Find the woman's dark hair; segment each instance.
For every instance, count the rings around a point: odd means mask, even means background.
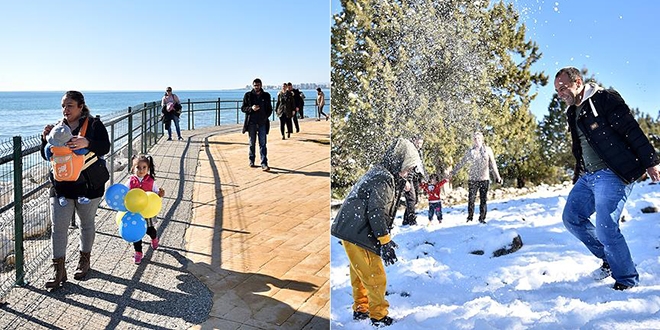
[[[133,174],[134,169],[138,166],[136,165],[143,161],[147,163],[149,168],[149,174],[155,181],[155,168],[152,156],[144,154],[139,154],[141,155],[133,155],[132,159],[132,163],[130,167],[129,168],[129,173]]]
[[[440,181],[439,178],[438,174],[434,173],[432,173],[429,175],[429,179],[435,179],[436,181]]]
[[[81,117],[87,117],[91,116],[90,111],[85,102],[84,97],[82,93],[78,91],[67,91],[65,94],[65,98],[69,98],[77,102],[78,105],[83,105]]]

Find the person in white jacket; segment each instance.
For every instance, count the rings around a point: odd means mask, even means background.
[[[487,193],[489,188],[490,170],[491,168],[496,182],[501,183],[502,181],[499,174],[492,149],[484,144],[484,138],[482,133],[478,131],[474,133],[473,141],[474,145],[468,149],[463,157],[456,166],[449,176],[449,180],[467,163],[471,163],[468,172],[468,214],[467,221],[473,221],[474,207],[477,189],[479,191],[480,203],[479,223],[485,223],[487,208]]]

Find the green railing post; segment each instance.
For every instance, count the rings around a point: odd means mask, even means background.
[[[221,100],[222,99],[218,98],[216,110],[216,114],[217,122],[216,120],[217,126],[219,126],[221,125]]]
[[[152,102],[151,114],[151,125],[150,130],[152,133],[153,138],[152,141],[151,145],[155,145],[157,143],[158,139],[158,119],[159,119],[157,110],[157,106],[156,101]]]
[[[239,119],[239,115],[240,111],[239,101],[236,101],[236,124],[239,124],[240,123]]]
[[[275,106],[276,108],[276,98],[271,98],[271,106],[274,111],[272,111],[272,117],[271,121],[275,121],[276,115]]]
[[[128,107],[128,129],[127,140],[128,156],[129,162],[132,158],[133,154],[133,121],[132,108]]]
[[[110,185],[114,184],[114,172],[113,167],[115,155],[115,125],[114,123],[110,125],[110,154],[109,163],[111,164],[110,171]]]
[[[142,133],[141,146],[141,151],[142,155],[147,153],[149,143],[148,138],[149,138],[147,134],[148,127],[147,123],[149,122],[147,118],[147,104],[145,101],[143,104],[143,111],[141,111],[141,115],[142,119],[140,127],[141,135]]]
[[[189,109],[188,116],[188,129],[190,130],[194,130],[194,104],[192,104],[190,99],[188,99],[188,105]]]
[[[23,228],[24,222],[22,209],[23,205],[23,184],[22,180],[23,174],[22,143],[21,136],[13,136],[13,142],[14,146],[13,150],[14,178],[14,224],[15,254],[16,284],[20,286],[25,285],[24,277],[25,277],[24,263]]]

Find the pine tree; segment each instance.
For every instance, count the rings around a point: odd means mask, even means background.
[[[552,181],[563,181],[569,179],[568,172],[573,169],[575,161],[571,151],[571,138],[569,133],[564,110],[563,103],[555,92],[548,108],[548,114],[545,115],[540,125],[538,134],[542,152],[542,159],[553,168],[553,172],[557,175],[555,178],[548,178]]]
[[[537,45],[524,39],[524,26],[518,26],[518,16],[512,6],[501,3],[491,7],[489,1],[377,0],[344,1],[342,2],[343,11],[334,17],[331,52],[333,109],[332,138],[332,185],[334,193],[351,185],[371,164],[376,163],[387,145],[395,138],[422,134],[425,138],[428,152],[426,162],[429,172],[438,172],[453,165],[451,160],[458,160],[475,130],[493,130],[498,150],[524,160],[523,150],[533,154],[528,145],[501,145],[501,139],[513,140],[514,136],[533,136],[535,128],[533,118],[527,109],[532,96],[528,96],[531,84],[544,83],[544,75],[530,73],[530,67],[540,56]],[[520,162],[514,174],[518,178],[524,169]],[[506,137],[499,138],[506,128]]]

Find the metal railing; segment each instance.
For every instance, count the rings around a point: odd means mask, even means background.
[[[26,136],[15,136],[12,140],[0,141],[0,303],[14,285],[25,285],[27,276],[49,261],[51,256],[50,238],[51,230],[51,219],[49,201],[51,183],[49,179],[50,164],[40,156],[41,135]],[[161,120],[161,110],[160,101],[144,103],[110,115],[102,119],[107,129],[111,143],[110,152],[104,156],[110,175],[108,186],[126,178],[128,162],[135,153],[146,153],[165,133]],[[242,123],[244,116],[240,109],[243,100],[222,100],[194,101],[189,99],[182,102],[181,129],[186,130],[213,126]],[[310,108],[315,109],[314,100],[305,100],[306,113],[310,114]],[[325,99],[328,106],[327,114],[330,109],[330,99]],[[273,98],[273,108],[277,102]],[[276,119],[274,110],[272,120]],[[314,116],[319,116],[314,109]],[[69,244],[77,244],[71,240]]]

